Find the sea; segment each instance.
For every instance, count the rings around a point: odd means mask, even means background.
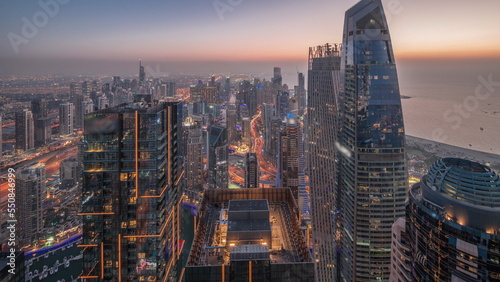
[[[500,155],[500,60],[474,59],[476,60],[401,60],[397,61],[398,74],[401,94],[406,134],[459,147]]]

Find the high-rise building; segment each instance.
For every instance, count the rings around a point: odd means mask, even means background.
[[[183,170],[178,161],[178,140],[177,129],[178,103],[161,103],[153,105],[142,103],[133,103],[94,112],[85,116],[85,126],[81,149],[83,158],[82,187],[83,244],[83,273],[81,277],[89,281],[166,281],[177,280],[177,262],[181,253],[180,234],[180,210]]]
[[[90,113],[94,111],[94,105],[92,99],[88,98],[86,98],[82,103],[82,114],[84,115]]]
[[[197,85],[193,86],[190,87],[191,102],[193,103],[202,101],[203,99],[207,103],[212,106],[217,104],[217,87],[213,86],[205,86],[201,80],[199,80]]]
[[[34,148],[34,126],[33,115],[31,111],[26,109],[20,112],[16,112],[15,117],[15,123],[16,145],[16,149],[24,150],[25,151],[30,150]]]
[[[139,77],[139,84],[140,86],[144,85],[146,78],[145,70],[143,66],[142,65],[142,61],[140,60]]]
[[[236,142],[237,138],[236,129],[237,115],[236,106],[232,104],[227,104],[227,112],[226,110],[227,116],[227,124],[228,138],[228,142],[229,144],[233,144]]]
[[[259,188],[260,174],[259,164],[258,160],[257,155],[256,153],[246,153],[245,158],[245,187],[248,188]]]
[[[60,176],[61,186],[64,188],[70,188],[76,184],[80,181],[80,168],[81,166],[79,160],[75,158],[70,158],[62,161],[61,160],[60,167]]]
[[[274,67],[273,76],[272,80],[273,86],[277,87],[281,87],[282,83],[281,67]]]
[[[298,115],[302,117],[306,108],[306,96],[305,83],[305,79],[303,73],[298,73],[298,85],[295,93],[295,97],[298,103]]]
[[[338,204],[337,211],[339,244],[337,250],[339,257],[336,265],[339,271],[338,281],[388,280],[390,272],[391,242],[391,225],[400,217],[404,215],[405,203],[408,180],[405,153],[405,135],[398,79],[389,31],[381,0],[362,0],[346,12],[343,35],[341,69],[343,77],[343,93],[341,105],[341,132],[339,136],[339,162],[337,166],[338,196],[336,200]]]
[[[90,82],[86,80],[82,82],[82,95],[84,98],[89,97],[92,90],[92,86]]]
[[[77,129],[83,129],[83,118],[84,114],[83,107],[84,95],[77,95],[72,98],[71,102],[74,106],[74,119],[73,117],[74,123],[74,128]],[[84,99],[88,99],[90,98],[86,98]],[[90,96],[85,96],[88,97]]]
[[[48,112],[47,111],[47,101],[44,99],[43,98],[39,98],[31,101],[32,112],[34,120],[36,120],[40,118],[47,117]]]
[[[290,113],[289,104],[290,100],[289,93],[284,91],[279,90],[276,97],[276,104],[275,102],[276,108],[276,115],[282,119],[282,120]]]
[[[3,152],[3,138],[2,134],[3,134],[2,120],[2,116],[0,114],[0,162],[2,161],[3,157],[2,158]]]
[[[227,133],[227,129],[223,127],[219,126],[211,126],[209,130],[209,136],[208,140],[209,144],[208,164],[209,178],[209,188],[214,189],[228,189],[228,152]]]
[[[307,101],[307,139],[310,188],[310,204],[312,224],[313,246],[318,281],[335,281],[335,259],[336,255],[335,244],[334,214],[337,208],[335,201],[335,173],[336,169],[335,160],[335,139],[337,141],[339,96],[340,90],[340,45],[332,44],[323,45],[309,48],[309,61]]]
[[[444,158],[433,164],[420,183],[414,184],[409,191],[408,205],[406,207],[406,224],[402,226],[403,220],[398,220],[393,228],[399,223],[401,232],[406,236],[393,237],[395,247],[400,245],[400,249],[393,249],[393,265],[391,269],[391,281],[500,281],[500,177],[487,166],[467,160],[454,158]]]
[[[82,91],[81,86],[79,83],[75,82],[71,82],[70,84],[69,97],[71,99],[76,95],[81,95]]]
[[[52,122],[52,118],[48,117],[42,117],[44,118],[39,118],[34,121],[34,125],[35,129],[34,130],[35,134],[34,139],[34,145],[37,147],[45,145],[51,142],[52,126],[51,128]]]
[[[64,103],[60,105],[59,110],[59,134],[62,135],[68,135],[73,133],[74,111],[74,107],[72,103]]]
[[[24,167],[16,172],[16,205],[17,233],[20,238],[18,239],[21,246],[29,245],[40,237],[43,226],[43,215],[42,202],[46,197],[46,187],[45,164],[41,163],[36,163],[25,167]]]
[[[190,199],[197,198],[199,194],[203,189],[204,180],[203,179],[204,168],[203,159],[203,143],[201,123],[199,121],[195,121],[192,117],[188,116],[183,123],[183,134],[184,158],[185,180],[185,192]]]
[[[301,137],[300,126],[296,118],[290,113],[285,119],[279,139],[279,153],[277,171],[277,187],[289,187],[295,199],[298,200],[299,172],[299,142],[301,142]]]
[[[185,270],[185,281],[211,281],[215,282],[230,281],[314,281],[314,264],[300,229],[296,203],[288,188],[267,188],[263,189],[210,189],[206,191],[198,215],[195,235]]]

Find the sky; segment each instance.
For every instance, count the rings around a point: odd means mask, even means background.
[[[255,72],[277,66],[306,72],[308,47],[331,42],[340,42],[345,11],[357,2],[353,0],[143,0],[46,0],[32,1],[2,0],[0,6],[0,74],[28,74],[63,73],[82,74],[124,72],[137,72],[137,62],[141,58],[144,65],[157,72]],[[473,1],[469,0],[382,0],[389,25],[396,60],[460,60],[500,58],[500,0]]]

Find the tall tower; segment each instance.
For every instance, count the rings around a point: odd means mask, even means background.
[[[346,12],[345,16],[341,70],[344,77],[343,98],[340,108],[342,113],[340,134],[338,176],[338,219],[340,240],[338,250],[339,281],[388,280],[390,272],[391,240],[391,225],[400,217],[404,215],[405,203],[408,180],[405,153],[405,138],[403,118],[398,80],[390,36],[381,0],[362,0]]]
[[[21,246],[27,245],[32,243],[32,241],[38,239],[43,227],[43,217],[42,202],[46,197],[46,185],[45,164],[41,163],[37,163],[20,169],[16,173],[16,206],[19,208],[15,218],[18,220],[18,234],[20,234],[20,238]]]
[[[305,83],[305,79],[303,73],[298,73],[298,85],[295,94],[295,96],[298,102],[298,112],[299,116],[303,116],[306,106],[306,98]]]
[[[20,149],[25,151],[30,150],[34,148],[34,124],[33,115],[31,111],[26,109],[20,112],[16,112],[15,117],[16,117],[15,121],[16,143],[16,149]]]
[[[203,161],[203,141],[201,124],[199,121],[195,121],[192,117],[188,116],[183,123],[183,146],[185,146],[184,153],[185,182],[187,195],[191,199],[196,198],[203,189],[204,182],[203,177],[204,168]]]
[[[211,126],[209,132],[209,150],[208,159],[209,181],[209,188],[214,189],[228,189],[228,153],[227,130],[225,127],[217,126]]]
[[[145,81],[145,78],[146,76],[144,67],[142,65],[142,61],[140,60],[139,77],[139,85],[143,85]]]
[[[259,164],[258,160],[257,155],[256,153],[246,153],[245,158],[245,187],[248,188],[259,188]]]
[[[73,133],[74,111],[74,107],[72,103],[64,103],[60,105],[59,110],[59,134],[62,135],[68,135]]]
[[[276,115],[283,119],[290,113],[289,105],[290,101],[290,97],[289,93],[284,91],[278,90],[278,92],[276,98]]]
[[[299,142],[301,142],[300,126],[296,118],[290,113],[285,119],[279,141],[279,149],[278,168],[277,187],[288,187],[292,192],[294,199],[298,200],[299,172]]]
[[[313,247],[318,281],[335,281],[335,268],[336,263],[334,217],[337,209],[335,201],[335,141],[337,137],[339,97],[340,89],[340,44],[328,44],[309,48],[308,93],[308,105],[306,123],[310,187],[310,198],[312,223]]]
[[[115,280],[120,281],[165,281],[176,280],[177,262],[181,254],[180,235],[180,211],[183,168],[178,162],[177,127],[178,105],[174,103],[160,103],[156,105],[144,105],[144,103],[133,103],[98,111],[86,115],[82,151],[83,160],[82,187],[83,244],[83,273],[81,278],[91,281]]]
[[[275,87],[280,87],[282,86],[282,82],[281,67],[274,67],[272,82]]]

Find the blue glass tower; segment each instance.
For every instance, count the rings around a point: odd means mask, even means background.
[[[339,281],[353,281],[388,280],[390,274],[391,226],[398,217],[402,217],[405,212],[405,201],[408,184],[405,155],[405,136],[398,80],[390,36],[381,0],[362,0],[346,12],[345,17],[341,66],[341,74],[343,78],[343,89],[340,106],[341,116],[338,148],[337,185],[337,205],[340,212],[337,218],[338,252],[337,270]]]

